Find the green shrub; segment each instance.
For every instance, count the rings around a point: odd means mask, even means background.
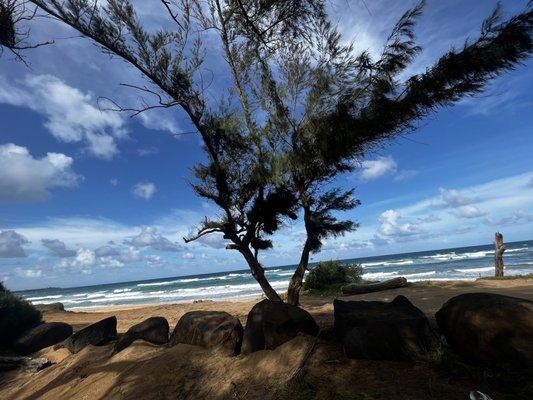
[[[26,331],[38,325],[42,322],[42,317],[41,312],[36,309],[31,303],[12,293],[0,281],[0,338],[2,338],[1,346],[9,346]]]
[[[361,265],[355,264],[343,264],[337,261],[318,262],[315,267],[311,269],[309,273],[306,277],[303,286],[304,290],[316,290],[321,291],[339,287],[349,283],[359,283],[362,279],[362,269]]]

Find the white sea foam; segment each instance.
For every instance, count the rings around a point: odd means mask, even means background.
[[[518,252],[527,251],[528,249],[528,247],[522,247],[524,248],[508,249],[507,249],[505,253],[507,254],[508,253]]]
[[[399,271],[394,271],[390,272],[382,272],[368,273],[364,273],[363,276],[364,279],[377,279],[393,277],[398,275]]]
[[[265,274],[275,274],[275,273],[283,271],[282,269],[267,269],[269,270],[265,270]]]
[[[47,296],[33,297],[26,298],[26,300],[31,301],[36,301],[52,299],[58,299],[62,297],[62,295],[51,295]]]
[[[411,280],[411,278],[416,277],[429,276],[437,274],[437,272],[435,271],[427,271],[425,272],[414,273],[408,274],[400,274],[404,277],[409,280]]]
[[[478,273],[491,271],[495,270],[493,266],[490,267],[473,268],[459,269],[455,269],[455,271],[463,273]]]
[[[183,283],[183,279],[179,280],[176,280],[160,282],[146,283],[142,283],[135,285],[138,287],[142,287],[161,286],[165,286],[172,285],[178,283]]]
[[[487,257],[495,252],[492,251],[479,251],[475,252],[470,252],[457,254],[454,252],[439,254],[428,256],[423,256],[420,258],[433,260],[438,261],[451,261],[469,259],[475,259]]]
[[[129,292],[133,289],[127,288],[123,288],[125,289],[116,289],[112,292],[115,293],[120,293]]]
[[[414,264],[414,260],[408,259],[407,260],[389,261],[378,262],[372,263],[362,263],[362,266],[366,268],[371,267],[384,266],[393,266],[410,265]]]

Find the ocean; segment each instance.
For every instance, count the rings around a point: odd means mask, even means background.
[[[51,288],[22,291],[17,293],[34,304],[61,302],[69,310],[110,306],[188,302],[195,300],[216,300],[260,297],[262,291],[247,269],[235,271],[188,276],[68,288]],[[467,247],[343,260],[346,263],[362,263],[364,278],[370,280],[380,280],[403,276],[409,281],[434,280],[471,280],[481,277],[494,275],[494,252],[493,245]],[[504,254],[505,276],[533,274],[533,241],[522,241],[506,244],[507,250]],[[287,289],[294,265],[267,268],[266,274],[273,287],[280,292]]]

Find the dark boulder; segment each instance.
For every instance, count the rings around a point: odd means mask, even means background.
[[[497,367],[527,369],[533,368],[533,302],[525,299],[487,293],[468,293],[454,297],[447,301],[435,315],[438,326],[452,348],[469,360]]]
[[[369,301],[346,301],[334,300],[334,331],[337,339],[343,343],[345,353],[348,358],[388,360],[412,360],[433,349],[437,342],[437,337],[424,313],[416,307],[405,296],[398,296],[391,302]]]
[[[299,332],[314,336],[318,334],[319,328],[312,316],[306,311],[299,307],[281,302],[272,301],[267,299],[256,304],[248,314],[246,326],[244,333],[242,349],[242,353],[247,354],[260,350],[273,349],[297,336]]]
[[[50,313],[55,312],[65,312],[64,306],[63,303],[57,302],[56,303],[42,304],[34,304],[35,308],[42,312]]]
[[[192,311],[183,315],[178,322],[169,340],[169,345],[173,346],[179,343],[201,346],[207,348],[215,349],[221,354],[231,356],[239,354],[242,341],[243,329],[239,319],[225,312],[217,311]]]
[[[38,351],[42,349],[59,343],[71,336],[73,332],[72,326],[68,324],[60,322],[52,322],[50,323],[44,323],[28,331],[14,343],[14,348],[18,354],[27,355]]]
[[[118,353],[129,346],[135,341],[140,339],[151,343],[161,345],[167,343],[169,338],[169,325],[167,320],[163,317],[150,317],[144,321],[131,327],[115,344],[114,349],[114,353]]]
[[[103,345],[117,338],[117,332],[116,328],[117,320],[115,316],[112,316],[88,326],[75,333],[63,342],[55,346],[54,349],[65,347],[73,354],[77,353],[87,346],[90,345]]]

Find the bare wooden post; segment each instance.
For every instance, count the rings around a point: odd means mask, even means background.
[[[506,248],[503,242],[503,236],[500,232],[496,232],[495,235],[494,246],[495,244],[495,277],[504,277],[504,269],[503,254]]]

